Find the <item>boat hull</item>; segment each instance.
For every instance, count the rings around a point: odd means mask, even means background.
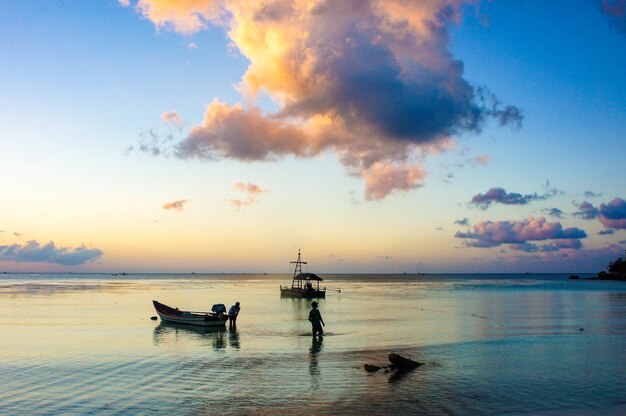
[[[326,292],[321,290],[308,290],[293,288],[281,288],[281,297],[285,297],[308,298],[325,298]]]
[[[173,308],[153,300],[153,304],[157,313],[162,321],[172,323],[208,327],[223,327],[229,318],[226,314],[202,313],[183,311]]]

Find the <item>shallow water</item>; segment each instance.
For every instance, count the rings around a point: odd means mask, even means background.
[[[326,325],[323,341],[311,338],[308,320],[309,300],[280,298],[278,286],[289,281],[286,276],[189,275],[134,275],[121,277],[59,274],[55,275],[0,275],[0,414],[337,414],[596,414],[626,414],[626,353],[626,284],[618,282],[569,281],[560,275],[327,276],[328,296],[319,303]],[[152,299],[187,310],[209,310],[212,304],[241,302],[242,309],[236,331],[199,329],[153,322]],[[388,352],[397,352],[426,364],[407,374],[365,373],[363,363],[386,365]]]

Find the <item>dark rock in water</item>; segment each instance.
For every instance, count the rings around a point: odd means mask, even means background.
[[[392,364],[398,370],[408,370],[416,368],[424,364],[401,356],[395,353],[390,353],[388,357],[389,360]]]
[[[159,318],[157,316],[153,316],[149,319],[153,320],[157,320]]]
[[[567,279],[574,280],[580,279],[580,276],[576,275],[572,275]]]
[[[363,365],[366,372],[375,372],[383,369],[385,373],[393,372],[393,374],[400,373],[417,368],[423,364],[401,356],[395,353],[390,353],[388,358],[391,364],[387,366],[379,366],[367,364]]]

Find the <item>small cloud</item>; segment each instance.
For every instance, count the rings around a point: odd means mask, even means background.
[[[161,116],[161,119],[165,125],[173,125],[177,127],[181,131],[184,126],[185,122],[184,121],[176,111],[172,110],[173,111],[168,111],[163,113]]]
[[[121,6],[125,7],[129,7],[131,3],[130,4],[130,0],[118,0],[118,2]]]
[[[557,218],[563,218],[563,211],[557,208],[545,208],[541,210],[543,212],[547,215]]]
[[[146,153],[152,156],[163,156],[168,157],[171,155],[171,151],[167,144],[175,138],[170,134],[162,135],[157,133],[152,129],[139,133],[140,141],[137,150],[142,153]],[[133,145],[125,150],[126,155],[135,150]]]
[[[549,198],[561,192],[555,189],[550,189],[544,194],[540,195],[536,193],[523,195],[518,193],[509,193],[503,188],[496,187],[494,188],[490,188],[485,194],[475,194],[469,204],[475,205],[485,210],[493,204],[516,205],[525,205],[533,201],[544,200]]]
[[[626,244],[626,240],[621,240],[617,243],[622,244]]]
[[[612,229],[606,229],[598,232],[598,235],[613,235],[615,231]]]
[[[190,42],[189,44],[188,42],[187,48],[191,50],[199,48],[198,47],[198,45],[194,42]]]
[[[626,200],[619,198],[615,198],[608,203],[600,205],[599,211],[598,215],[601,223],[607,228],[618,229],[626,229]]]
[[[439,231],[440,231],[444,229],[444,228],[440,226],[441,227],[438,227],[434,230]]]
[[[550,197],[558,195],[562,195],[564,192],[555,187],[552,187],[550,181],[546,180],[542,187],[545,189],[544,198],[545,199],[549,198]]]
[[[234,185],[234,188],[240,191],[245,192],[250,195],[256,195],[261,193],[270,192],[269,190],[263,189],[259,187],[259,186],[255,184],[249,183],[246,184],[242,182],[239,182]]]
[[[180,200],[178,200],[170,202],[168,202],[162,206],[163,209],[168,210],[175,210],[181,212],[184,210],[184,206],[188,203],[188,200],[184,199]]]
[[[59,264],[70,266],[80,265],[93,262],[99,259],[105,253],[101,250],[96,248],[89,248],[84,245],[74,248],[56,247],[52,241],[43,246],[35,240],[32,240],[23,245],[17,244],[0,246],[0,261],[34,262]]]
[[[594,198],[599,197],[603,194],[599,193],[596,193],[592,191],[585,191],[583,195],[584,195],[585,198]]]
[[[393,258],[392,256],[384,255],[385,256],[380,256],[378,257],[379,259],[389,261],[387,260],[392,260]]]
[[[579,211],[573,212],[573,216],[588,220],[598,218],[599,214],[599,210],[592,205],[592,204],[587,201],[585,201],[579,204],[573,201],[573,205],[577,207]]]
[[[17,232],[13,232],[13,235],[17,237],[23,236],[22,235],[22,234]]]
[[[470,225],[469,220],[468,218],[462,218],[464,219],[456,220],[455,219],[454,224],[462,226],[468,226]]]
[[[237,208],[239,208],[250,205],[255,201],[251,198],[245,200],[237,199],[232,199],[230,200],[231,204]]]
[[[487,155],[478,155],[480,156],[476,156],[473,160],[473,162],[475,165],[484,166],[488,165],[491,162],[492,158],[491,156]]]
[[[242,192],[246,194],[246,198],[242,199],[231,199],[230,203],[237,208],[251,205],[257,201],[257,198],[259,194],[270,192],[270,190],[264,189],[253,183],[249,183],[237,182],[233,187],[237,190]]]

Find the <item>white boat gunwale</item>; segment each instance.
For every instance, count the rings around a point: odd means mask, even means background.
[[[157,313],[162,321],[199,326],[224,326],[228,318],[227,314],[223,313],[203,312],[183,311],[170,307],[155,300],[153,300],[153,305]]]

